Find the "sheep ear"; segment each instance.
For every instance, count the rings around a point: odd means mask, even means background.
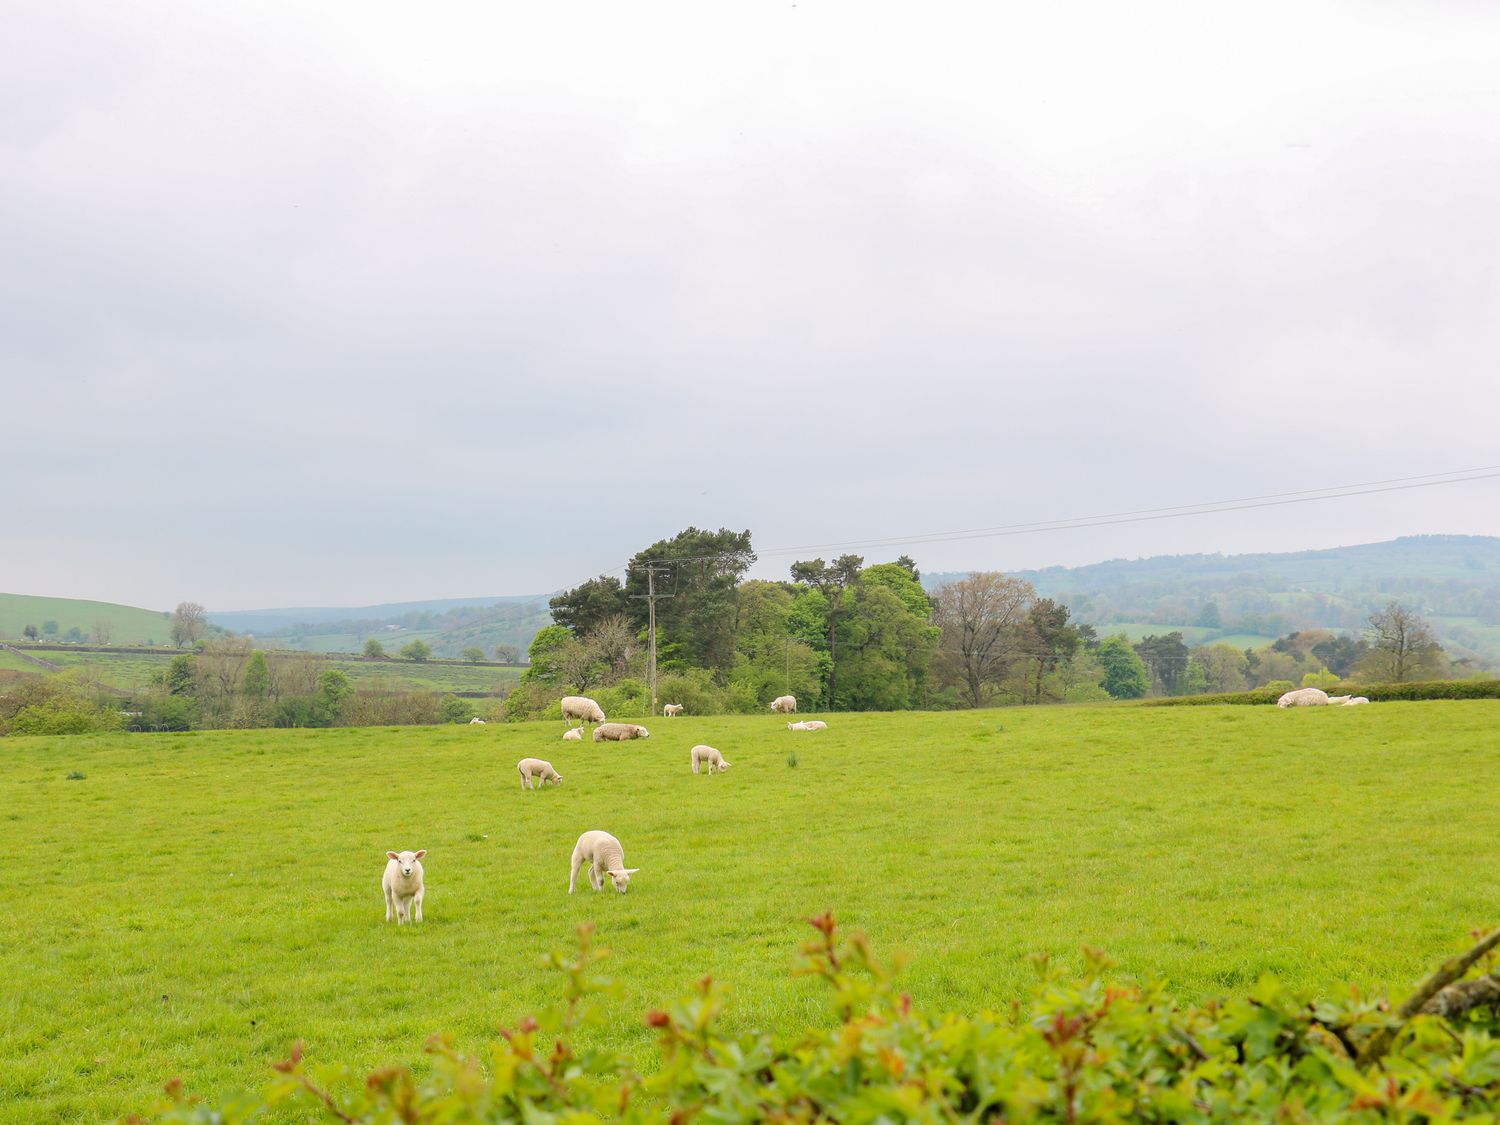
[[[636,873],[641,869],[638,868],[634,868],[630,869],[625,869],[620,873],[626,875],[632,875]]]
[[[418,860],[422,859],[427,853],[426,849],[422,849],[415,853],[415,858]]]
[[[393,851],[387,851],[387,857],[391,860],[399,860],[399,854]]]

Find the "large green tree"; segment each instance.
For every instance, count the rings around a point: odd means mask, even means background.
[[[1143,698],[1151,688],[1150,675],[1140,657],[1131,645],[1127,637],[1122,634],[1105,638],[1101,643],[1097,655],[1098,662],[1104,669],[1102,687],[1114,698],[1123,699]]]
[[[1061,665],[1071,660],[1081,644],[1083,636],[1078,626],[1069,623],[1069,608],[1048,597],[1034,603],[1028,611],[1021,632],[1028,672],[1027,681],[1027,695],[1033,703],[1041,703],[1048,677],[1056,672]]]
[[[668,540],[661,540],[636,554],[628,564],[625,588],[630,623],[638,630],[645,628],[648,620],[647,595],[653,585],[657,595],[658,662],[665,667],[701,667],[723,678],[734,665],[737,585],[755,559],[749,530],[737,532],[722,528],[716,532],[690,527]]]
[[[1149,635],[1133,647],[1148,670],[1153,680],[1166,695],[1182,694],[1189,658],[1189,651],[1180,631],[1173,631],[1161,636]]]
[[[631,606],[623,584],[614,576],[602,575],[550,599],[549,604],[554,622],[570,630],[579,637],[591,632],[601,621],[626,613]]]
[[[836,694],[832,695],[832,706],[841,710],[899,710],[922,706],[926,702],[928,671],[942,631],[930,624],[928,599],[908,571],[891,563],[865,569],[844,595],[847,608],[838,628],[845,656]]]
[[[844,595],[846,590],[857,578],[863,564],[863,557],[846,553],[829,564],[820,557],[810,561],[793,562],[790,571],[793,580],[821,596],[824,616],[824,634],[827,640],[828,671],[826,696],[836,707],[838,671],[838,627],[848,610]]]

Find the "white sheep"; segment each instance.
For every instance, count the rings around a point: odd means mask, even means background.
[[[724,759],[720,751],[708,745],[695,745],[691,751],[691,760],[692,772],[697,775],[700,771],[700,763],[706,763],[708,768],[707,772],[711,777],[717,769],[720,773],[726,770],[732,765]]]
[[[1352,697],[1348,695],[1338,696],[1329,695],[1327,704],[1332,706],[1345,704]]]
[[[596,701],[587,697],[567,696],[561,699],[561,716],[571,724],[573,719],[578,719],[581,723],[602,723],[606,721],[604,713]]]
[[[524,790],[528,788],[539,789],[547,782],[560,786],[563,780],[549,761],[529,757],[521,760],[516,765],[521,778],[521,788]]]
[[[590,865],[589,880],[596,892],[603,890],[603,877],[606,873],[613,882],[617,891],[623,894],[627,891],[631,875],[641,869],[624,867],[623,849],[619,840],[603,830],[592,830],[584,833],[579,837],[572,854],[568,893],[574,893],[577,873],[585,863]]]
[[[577,728],[571,727],[562,734],[562,740],[582,741],[582,728]]]
[[[470,725],[485,725],[487,721],[483,719],[476,716],[470,719]]]
[[[663,717],[673,717],[681,713],[684,708],[682,704],[665,704],[662,709]]]
[[[649,731],[643,726],[615,722],[600,724],[593,729],[592,738],[593,742],[601,742],[606,740],[619,741],[649,738]]]
[[[1346,699],[1343,705],[1346,706],[1365,705],[1371,703],[1367,697],[1359,696]]]
[[[814,731],[827,729],[828,725],[826,722],[818,720],[806,720],[808,721],[788,722],[786,728],[790,731]]]
[[[1328,704],[1329,700],[1328,694],[1319,688],[1308,687],[1284,693],[1278,700],[1277,706],[1281,708],[1304,706],[1323,706]]]
[[[787,714],[796,712],[797,708],[795,697],[791,695],[784,695],[777,698],[770,703],[770,710],[775,713]]]
[[[417,851],[387,852],[388,861],[382,879],[382,887],[386,905],[385,921],[390,922],[394,911],[398,926],[412,920],[413,905],[415,909],[415,922],[422,922],[422,904],[425,891],[423,866],[420,860],[428,853],[425,849]]]

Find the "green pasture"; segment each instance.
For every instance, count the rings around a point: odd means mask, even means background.
[[[56,636],[41,636],[42,640],[59,639],[75,626],[90,638],[96,622],[105,621],[110,625],[112,644],[168,643],[170,638],[169,614],[111,603],[83,600],[0,593],[0,640],[22,639],[24,628],[29,624],[41,630],[47,621],[57,621],[58,629]]]
[[[598,1034],[650,1069],[654,1047],[641,1015],[710,973],[734,990],[733,1022],[791,1032],[828,1016],[818,984],[788,976],[809,915],[831,909],[841,924],[869,932],[878,951],[909,954],[904,984],[919,1004],[968,1010],[1002,1006],[1026,990],[1034,950],[1077,964],[1081,945],[1104,946],[1127,974],[1164,977],[1184,999],[1241,991],[1266,972],[1304,988],[1343,995],[1351,985],[1402,990],[1477,927],[1496,924],[1493,847],[1500,819],[1500,704],[1481,701],[1374,705],[1355,709],[1064,707],[957,713],[829,715],[827,732],[789,733],[773,715],[655,720],[648,742],[563,743],[560,724],[8,738],[0,790],[8,894],[0,934],[11,969],[0,980],[0,1120],[44,1123],[105,1120],[139,1106],[171,1075],[214,1097],[258,1085],[297,1039],[314,1061],[423,1066],[423,1039],[447,1030],[469,1049],[559,995],[559,983],[537,960],[593,921],[620,989]],[[616,833],[636,874],[629,894],[566,893],[569,853],[579,833],[597,827]],[[386,926],[379,884],[386,849],[428,848],[426,923]],[[563,787],[522,793],[513,764],[524,755],[549,758],[566,778]],[[734,765],[725,776],[691,775],[688,749],[699,741],[718,746]]]
[[[1237,648],[1258,647],[1271,643],[1275,637],[1243,633],[1226,634],[1224,630],[1200,626],[1182,625],[1171,625],[1131,622],[1113,622],[1094,626],[1100,637],[1124,634],[1132,643],[1136,643],[1148,636],[1164,636],[1173,632],[1179,632],[1189,647],[1212,644],[1227,644]]]

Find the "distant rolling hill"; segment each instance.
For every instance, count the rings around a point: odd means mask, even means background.
[[[309,607],[230,611],[209,611],[208,616],[212,623],[234,632],[271,633],[285,630],[298,625],[321,625],[340,622],[390,622],[411,614],[428,614],[439,615],[464,607],[486,607],[504,604],[546,603],[550,595],[509,595],[442,599],[383,604],[360,607]]]
[[[1303,552],[1235,555],[1177,555],[1015,572],[1035,585],[1040,594],[1067,603],[1076,618],[1105,631],[1117,623],[1132,635],[1183,627],[1191,643],[1279,636],[1301,629],[1316,628],[1355,632],[1365,629],[1370,614],[1396,599],[1428,618],[1449,650],[1500,664],[1500,538],[1481,536],[1412,536],[1386,542]],[[962,572],[924,575],[929,589],[964,576]]]
[[[166,611],[155,611],[106,602],[0,593],[0,640],[19,640],[28,625],[35,625],[41,640],[98,639],[97,634],[111,644],[170,644],[170,614]]]

